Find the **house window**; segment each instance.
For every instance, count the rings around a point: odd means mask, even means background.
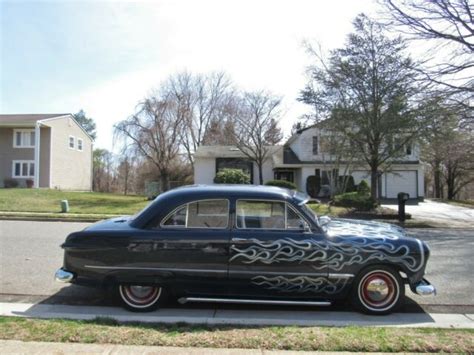
[[[74,149],[75,147],[75,137],[73,136],[69,136],[69,147],[70,149]]]
[[[406,147],[406,155],[409,156],[412,154],[412,146],[411,144],[407,144]]]
[[[34,161],[28,161],[16,160],[14,161],[13,162],[12,177],[15,178],[33,178],[35,174],[35,166]]]
[[[83,151],[83,140],[79,138],[77,140],[77,148],[79,151]]]
[[[294,172],[292,171],[284,171],[278,170],[274,172],[274,179],[279,180],[285,180],[290,182],[294,182]]]
[[[318,138],[317,136],[313,136],[312,142],[313,146],[312,147],[313,155],[318,155]]]
[[[245,159],[237,158],[216,158],[216,173],[226,168],[231,169],[238,169],[242,171],[250,176],[250,182],[253,182],[253,162]]]
[[[15,129],[14,132],[13,140],[13,144],[14,148],[34,148],[35,146],[35,132],[34,130],[26,129]]]

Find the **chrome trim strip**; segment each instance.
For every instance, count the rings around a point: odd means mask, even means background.
[[[139,267],[132,267],[110,266],[87,265],[86,265],[83,266],[86,268],[98,269],[113,270],[137,270],[160,271],[166,271],[173,272],[171,271],[186,272],[202,272],[223,273],[227,273],[227,270],[223,270],[201,269],[189,269],[167,268],[161,268]]]
[[[297,301],[275,300],[263,300],[243,299],[221,298],[210,298],[188,297],[184,297],[177,300],[183,304],[189,302],[193,302],[210,303],[214,302],[223,303],[253,304],[281,305],[293,305],[316,306],[330,306],[332,302],[326,301]]]
[[[175,268],[164,268],[142,267],[134,267],[112,266],[88,265],[84,265],[85,268],[97,269],[110,270],[139,270],[158,271],[181,272],[201,272],[220,273],[245,274],[255,274],[262,275],[260,274],[271,275],[284,275],[307,276],[318,276],[332,278],[351,278],[355,276],[352,274],[342,274],[332,273],[328,274],[324,273],[314,273],[292,272],[253,271],[226,270],[204,269],[197,269]]]
[[[343,274],[333,273],[329,273],[328,276],[328,278],[351,278],[355,276],[354,274]]]

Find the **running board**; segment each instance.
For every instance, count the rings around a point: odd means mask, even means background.
[[[332,302],[326,301],[297,301],[275,300],[242,299],[222,298],[210,298],[188,297],[178,298],[178,303],[184,304],[188,302],[215,303],[226,303],[249,304],[255,304],[278,305],[292,305],[315,306],[330,306]]]

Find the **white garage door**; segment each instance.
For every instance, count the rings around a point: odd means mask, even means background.
[[[386,198],[397,198],[397,194],[400,192],[405,192],[410,194],[410,198],[417,198],[417,180],[416,171],[392,171],[394,172],[387,173],[385,183],[386,181]]]

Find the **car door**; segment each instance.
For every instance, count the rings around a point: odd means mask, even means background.
[[[242,199],[235,202],[235,225],[232,231],[229,262],[229,291],[231,296],[267,298],[296,298],[317,297],[323,295],[323,290],[327,283],[327,268],[324,261],[326,255],[324,239],[324,235],[310,230],[308,222],[295,207],[284,201],[278,201]]]
[[[229,201],[225,199],[207,199],[186,203],[174,209],[163,218],[158,225],[150,227],[146,234],[146,239],[141,238],[135,240],[137,250],[147,250],[147,264],[159,274],[175,293],[182,295],[224,295],[227,291],[226,284],[228,271],[227,266],[228,261],[230,232],[229,225]]]

